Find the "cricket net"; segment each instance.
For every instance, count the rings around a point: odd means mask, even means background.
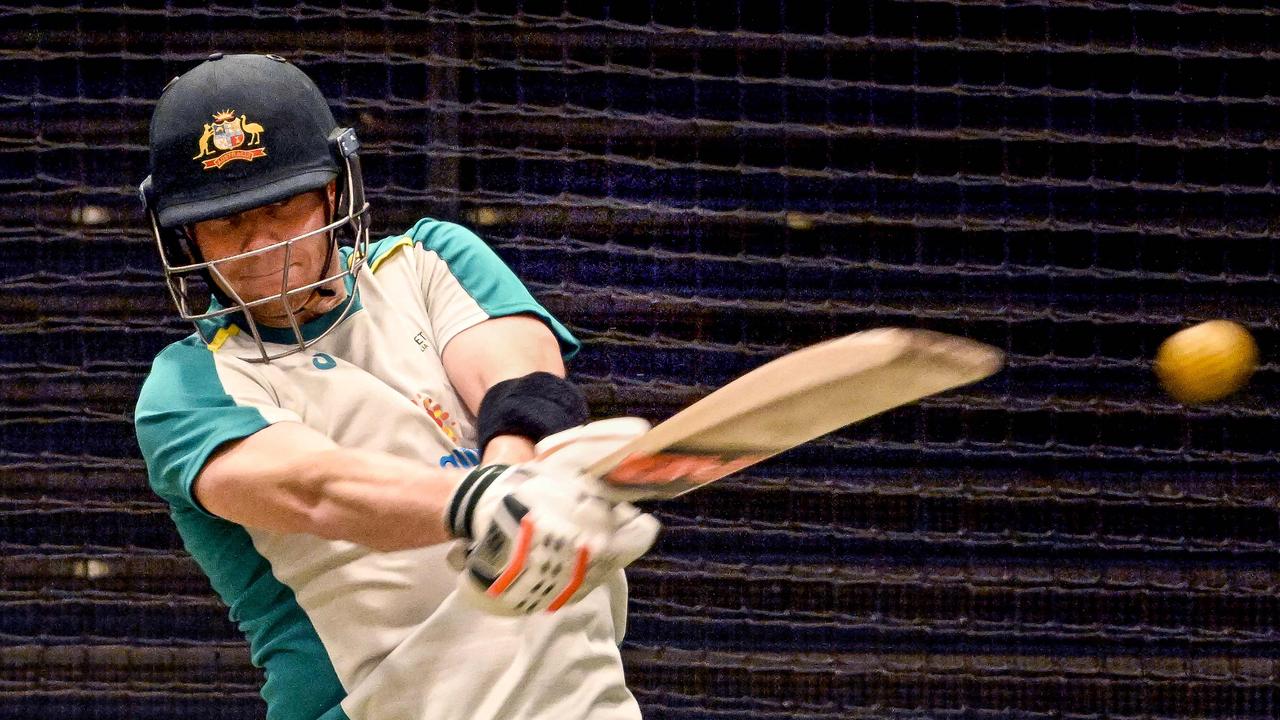
[[[837,432],[706,490],[656,508],[667,528],[654,553],[633,569],[628,676],[648,718],[1271,718],[1280,715],[1280,518],[1277,513],[1276,319],[1277,11],[1257,3],[981,2],[634,2],[502,0],[203,3],[57,2],[0,5],[0,372],[0,717],[213,719],[261,716],[260,675],[203,576],[184,553],[161,501],[149,493],[131,427],[132,404],[153,354],[189,331],[173,319],[133,190],[146,172],[147,119],[162,86],[212,52],[279,52],[305,68],[360,136],[377,237],[402,231],[423,215],[461,222],[482,234],[587,346],[570,370],[588,391],[596,417],[632,412],[658,420],[769,358],[822,339],[884,324],[923,327],[977,338],[1008,351],[1009,368],[993,380]],[[1180,326],[1220,316],[1250,327],[1267,360],[1244,395],[1198,410],[1176,406],[1156,388],[1148,364],[1159,341]]]

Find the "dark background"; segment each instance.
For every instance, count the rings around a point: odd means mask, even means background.
[[[1280,563],[1275,471],[1276,315],[1277,10],[1258,3],[976,2],[585,2],[349,2],[342,5],[173,1],[167,4],[84,2],[0,7],[0,704],[3,718],[258,718],[258,670],[146,484],[130,421],[137,390],[156,351],[189,332],[170,307],[133,190],[146,172],[146,122],[163,85],[213,52],[278,52],[305,68],[361,137],[376,237],[403,231],[422,215],[463,222],[491,242],[543,302],[587,342],[571,374],[587,388],[596,417],[633,412],[658,420],[749,368],[806,343],[879,325],[924,327],[979,338],[1009,352],[1008,371],[985,383],[859,424],[658,510],[667,528],[654,553],[634,568],[628,675],[649,719],[1280,717]],[[1148,363],[1159,341],[1179,327],[1220,316],[1248,325],[1265,360],[1249,389],[1223,403],[1189,411],[1159,394]]]

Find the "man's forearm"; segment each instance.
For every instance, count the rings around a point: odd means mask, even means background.
[[[382,452],[338,447],[330,440],[299,423],[277,423],[218,451],[206,464],[193,487],[196,498],[209,512],[242,525],[284,533],[307,533],[331,539],[347,540],[385,551],[430,545],[450,540],[443,522],[445,507],[462,476],[460,471],[436,468]]]
[[[452,539],[446,530],[443,518],[448,501],[462,476],[461,472],[438,469],[383,453],[339,450],[329,451],[316,459],[312,467],[314,487],[318,489],[310,511],[313,533],[322,537],[348,540],[385,552],[442,543]]]

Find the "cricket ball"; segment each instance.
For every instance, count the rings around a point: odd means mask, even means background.
[[[1154,370],[1162,386],[1175,399],[1189,406],[1219,400],[1241,389],[1255,370],[1259,356],[1258,347],[1247,329],[1235,322],[1224,320],[1214,320],[1201,323],[1174,333],[1161,344],[1156,353]]]

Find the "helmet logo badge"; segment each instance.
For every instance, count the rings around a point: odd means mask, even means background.
[[[233,111],[225,111],[214,116],[213,133],[212,141],[217,150],[228,150],[233,149],[241,145],[245,139],[240,118],[235,117]]]
[[[213,123],[205,123],[198,144],[199,152],[193,159],[202,161],[203,170],[219,169],[224,165],[235,160],[251,161],[266,155],[266,148],[262,145],[261,136],[264,131],[263,125],[249,121],[244,114],[237,116],[234,110],[228,109],[213,114]],[[210,155],[215,156],[209,159],[201,159]]]

